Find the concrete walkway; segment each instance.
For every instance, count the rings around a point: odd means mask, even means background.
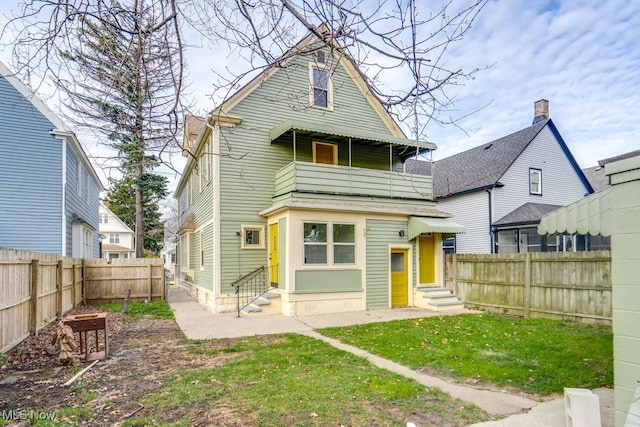
[[[324,315],[290,317],[282,315],[256,316],[245,316],[237,317],[237,313],[227,313],[215,314],[192,298],[181,288],[171,286],[168,291],[167,300],[174,312],[178,324],[188,339],[214,339],[286,333],[298,333],[321,340],[335,347],[365,358],[375,365],[412,379],[428,387],[436,387],[455,397],[475,404],[500,420],[476,424],[473,426],[498,427],[518,427],[522,426],[541,427],[562,427],[566,426],[564,400],[558,399],[542,403],[509,393],[486,390],[450,383],[436,377],[430,376],[317,333],[316,329],[333,326],[343,326],[412,318],[420,318],[440,315],[470,313],[463,309],[439,312],[415,308],[380,310]],[[613,389],[598,389],[593,392],[599,396],[601,408],[602,427],[613,426]]]

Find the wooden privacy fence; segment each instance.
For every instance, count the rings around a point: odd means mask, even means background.
[[[31,334],[35,334],[48,323],[57,319],[76,305],[81,303],[94,304],[122,301],[126,290],[131,288],[131,300],[151,300],[165,299],[164,266],[160,258],[146,259],[118,260],[109,264],[105,259],[82,259],[18,250],[0,248],[0,352],[6,352]]]
[[[495,254],[459,254],[447,255],[445,261],[445,282],[467,306],[494,312],[513,314],[528,317],[541,317],[559,319],[571,319],[583,322],[611,323],[612,313],[611,256],[609,251],[551,253]]]

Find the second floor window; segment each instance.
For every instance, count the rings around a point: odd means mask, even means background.
[[[120,242],[120,237],[119,233],[110,233],[109,238],[109,243],[115,244],[119,244]]]
[[[530,194],[535,195],[542,195],[541,169],[529,168],[529,184]]]
[[[328,143],[318,142],[313,141],[313,163],[332,164],[338,164],[338,149],[337,145]]]

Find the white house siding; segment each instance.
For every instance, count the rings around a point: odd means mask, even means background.
[[[488,219],[489,215],[489,196],[487,191],[478,191],[445,198],[439,200],[436,206],[438,210],[455,214],[451,219],[465,227],[465,233],[456,235],[456,249],[457,253],[491,253],[491,247],[490,224]]]
[[[496,221],[522,205],[528,202],[558,205],[567,205],[584,197],[588,191],[575,171],[549,127],[545,126],[510,167],[500,180],[504,187],[496,188],[495,192],[493,221]],[[542,170],[542,195],[529,195],[529,167]]]

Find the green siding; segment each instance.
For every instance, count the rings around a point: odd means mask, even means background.
[[[296,293],[339,292],[362,291],[362,270],[303,270],[295,272],[296,288]]]
[[[377,220],[369,219],[366,223],[367,232],[366,237],[366,263],[367,267],[366,276],[366,284],[367,288],[366,297],[366,309],[382,309],[389,308],[389,244],[407,244],[407,237],[399,237],[399,231],[407,229],[408,221]]]
[[[266,219],[259,216],[259,212],[271,206],[275,188],[275,175],[278,170],[293,160],[291,145],[272,144],[269,138],[269,129],[286,120],[316,121],[342,127],[358,129],[364,127],[369,131],[391,136],[391,133],[347,74],[341,67],[337,67],[333,76],[334,112],[308,107],[308,61],[304,58],[296,58],[290,62],[288,70],[280,70],[271,76],[227,113],[243,118],[242,122],[233,128],[222,128],[220,139],[220,167],[221,193],[220,197],[221,233],[221,250],[220,257],[222,290],[240,275],[269,263],[267,250],[238,250],[239,242],[236,236],[241,224],[256,224],[267,225]],[[363,162],[369,167],[376,165],[388,167],[388,153],[379,161],[375,161],[384,150],[363,147],[361,151],[371,150],[371,154]],[[310,139],[307,154],[299,154],[310,161]]]

